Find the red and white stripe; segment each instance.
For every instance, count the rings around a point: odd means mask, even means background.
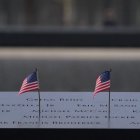
[[[19,92],[18,94],[21,94],[25,92],[33,91],[39,89],[39,86],[38,81],[37,81],[30,83],[27,82],[27,77],[23,82]]]
[[[110,80],[109,80],[105,82],[101,82],[101,80],[100,76],[99,76],[96,81],[96,87],[95,85],[94,95],[98,93],[98,92],[105,91],[110,89]]]

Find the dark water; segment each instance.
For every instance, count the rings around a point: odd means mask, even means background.
[[[35,59],[31,60],[21,60],[23,59],[17,60],[11,60],[5,59],[7,60],[0,60],[0,91],[18,91],[24,78],[29,74],[37,67],[39,71],[39,75],[41,91],[92,91],[94,88],[96,79],[99,74],[105,70],[112,69],[111,76],[111,90],[114,91],[129,91],[127,92],[133,91],[135,92],[140,91],[140,61],[136,60],[121,60],[118,61],[114,60],[50,60],[52,59],[38,60]]]

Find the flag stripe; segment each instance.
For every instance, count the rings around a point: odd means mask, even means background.
[[[95,90],[94,91],[94,95],[99,92],[105,91],[110,89],[110,82],[111,84],[110,77],[110,71],[106,71],[104,72],[100,75],[98,77],[96,80]]]
[[[96,81],[96,85],[97,85],[101,83],[101,79],[100,78]]]
[[[37,78],[37,72],[35,71],[32,73],[24,79],[21,87],[19,93],[20,94],[31,91],[34,91],[39,89],[39,84]]]
[[[102,85],[95,88],[95,90],[103,88],[107,86],[110,86],[110,84],[105,84],[107,85]]]
[[[39,88],[38,84],[35,85],[27,86],[21,89],[23,89],[24,90],[32,88]]]
[[[38,85],[38,82],[35,82],[37,83],[23,85],[21,88],[31,87],[35,85]]]
[[[110,86],[100,89],[96,90],[97,91],[93,93],[95,94],[102,91],[109,90],[110,88]]]
[[[28,87],[21,90],[20,90],[19,94],[33,90],[39,89],[39,87],[37,86],[33,86],[35,87],[29,87],[28,89]]]
[[[97,84],[96,87],[100,86],[101,85],[111,84],[110,83],[110,79],[109,81],[102,83]]]
[[[95,90],[101,89],[106,87],[109,86],[110,88],[110,84],[106,84],[108,85],[102,85],[95,88]]]
[[[98,92],[103,90],[104,92],[105,89],[109,89],[110,87],[109,86],[107,87],[96,90],[96,93],[98,93]]]
[[[38,81],[32,82],[33,83],[29,83],[28,84],[27,79],[25,83],[24,81],[22,85],[28,85],[38,83]]]
[[[97,88],[103,86],[110,85],[110,81],[109,81],[105,83],[101,83],[99,84],[94,88]]]
[[[20,92],[18,93],[20,94],[31,91],[34,91],[38,89],[39,88],[31,88],[27,90],[23,90]]]

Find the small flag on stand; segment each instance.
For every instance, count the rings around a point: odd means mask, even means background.
[[[110,71],[103,71],[105,72],[101,73],[101,76],[100,74],[96,81],[95,89],[93,95],[94,93],[94,96],[99,92],[110,90]]]
[[[40,90],[39,85],[38,72],[37,67],[34,72],[33,72],[25,78],[20,89],[19,94],[18,92],[19,95],[26,92],[34,91],[38,91],[38,96],[39,100],[38,98],[39,104],[39,118],[38,123],[39,121],[39,128],[40,126],[40,121],[41,111],[40,100],[41,102],[40,95]]]
[[[104,91],[107,91],[108,89],[109,93],[108,96],[109,94],[108,107],[108,128],[110,128],[110,84],[111,86],[110,82],[111,84],[110,80],[111,81],[110,79],[111,75],[110,77],[111,68],[110,71],[105,71],[99,75],[100,76],[97,78],[95,87],[93,99],[94,97],[97,93]]]
[[[37,77],[37,70],[35,70],[35,71],[26,77],[23,82],[19,92],[18,94],[20,95],[20,94],[31,91],[39,90],[39,83]]]

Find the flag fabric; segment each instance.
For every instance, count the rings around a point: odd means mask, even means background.
[[[26,92],[38,90],[39,88],[39,83],[37,77],[37,70],[35,70],[35,71],[26,77],[23,82],[19,92],[18,94],[21,94]]]
[[[109,90],[110,88],[110,71],[103,71],[105,72],[101,73],[101,75],[97,78],[95,87],[94,94],[95,95],[100,92]]]

